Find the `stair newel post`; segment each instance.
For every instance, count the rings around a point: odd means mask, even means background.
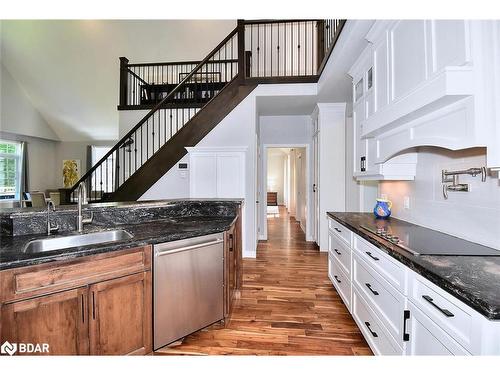
[[[129,60],[125,57],[120,57],[120,78],[119,101],[119,105],[122,106],[126,106],[127,104],[128,82],[128,66]]]
[[[245,27],[244,20],[238,18],[237,25],[237,32],[238,54],[238,76],[240,81],[244,81],[246,77],[245,78],[246,73],[245,66]]]
[[[317,28],[317,69],[319,70],[325,56],[325,21],[323,20],[318,20],[316,24]]]

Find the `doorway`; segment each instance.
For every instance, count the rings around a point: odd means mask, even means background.
[[[295,145],[263,145],[262,176],[262,183],[260,188],[262,199],[260,207],[261,225],[260,240],[268,240],[268,220],[286,215],[292,220],[298,223],[307,240],[311,240],[311,213],[309,209],[311,205],[310,178],[310,169],[309,144],[299,144]]]

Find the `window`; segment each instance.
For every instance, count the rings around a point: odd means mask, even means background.
[[[114,167],[115,169],[114,160],[114,153],[107,158],[107,162],[97,170],[91,182],[94,185],[92,190],[106,192],[113,192],[113,187]],[[91,162],[92,166],[96,165],[112,148],[109,146],[96,146],[92,145],[91,148]]]
[[[20,199],[21,172],[22,160],[21,143],[15,142],[0,140],[0,200],[16,200]]]

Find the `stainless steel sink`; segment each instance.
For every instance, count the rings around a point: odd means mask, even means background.
[[[133,235],[124,230],[113,230],[111,231],[98,232],[92,233],[66,236],[34,240],[28,242],[23,251],[29,253],[34,253],[50,251],[75,247],[119,241],[133,238]]]

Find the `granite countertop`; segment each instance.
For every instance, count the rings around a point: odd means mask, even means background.
[[[213,198],[215,199],[205,198],[202,200],[194,198],[184,198],[180,199],[154,200],[115,202],[93,203],[83,206],[85,211],[103,211],[115,208],[124,209],[142,209],[150,207],[159,208],[175,205],[180,205],[188,203],[197,203],[201,204],[212,203],[240,203],[245,202],[243,198],[238,199],[232,198]],[[0,208],[0,217],[29,217],[35,215],[46,215],[47,209],[46,207],[17,207],[13,208]],[[67,205],[57,206],[57,212],[72,213],[77,212],[78,208],[77,204],[69,204]]]
[[[379,238],[359,226],[375,226],[376,220],[372,213],[328,212],[329,216],[379,248],[414,271],[431,281],[472,308],[491,320],[500,320],[500,251],[498,256],[478,256],[432,255],[414,255],[385,240]],[[391,218],[390,221],[403,222],[397,219]],[[404,225],[414,225],[405,221]]]
[[[25,253],[21,251],[28,242],[35,239],[48,238],[45,234],[37,234],[14,236],[2,236],[0,247],[0,270],[26,266],[102,253],[151,244],[155,244],[222,232],[228,230],[237,217],[231,216],[204,216],[198,217],[192,216],[176,217],[135,224],[127,224],[111,226],[87,225],[84,233],[96,232],[106,230],[123,229],[134,235],[131,239],[110,243],[106,243],[38,253]],[[73,231],[49,236],[51,238],[64,235],[79,234]]]

